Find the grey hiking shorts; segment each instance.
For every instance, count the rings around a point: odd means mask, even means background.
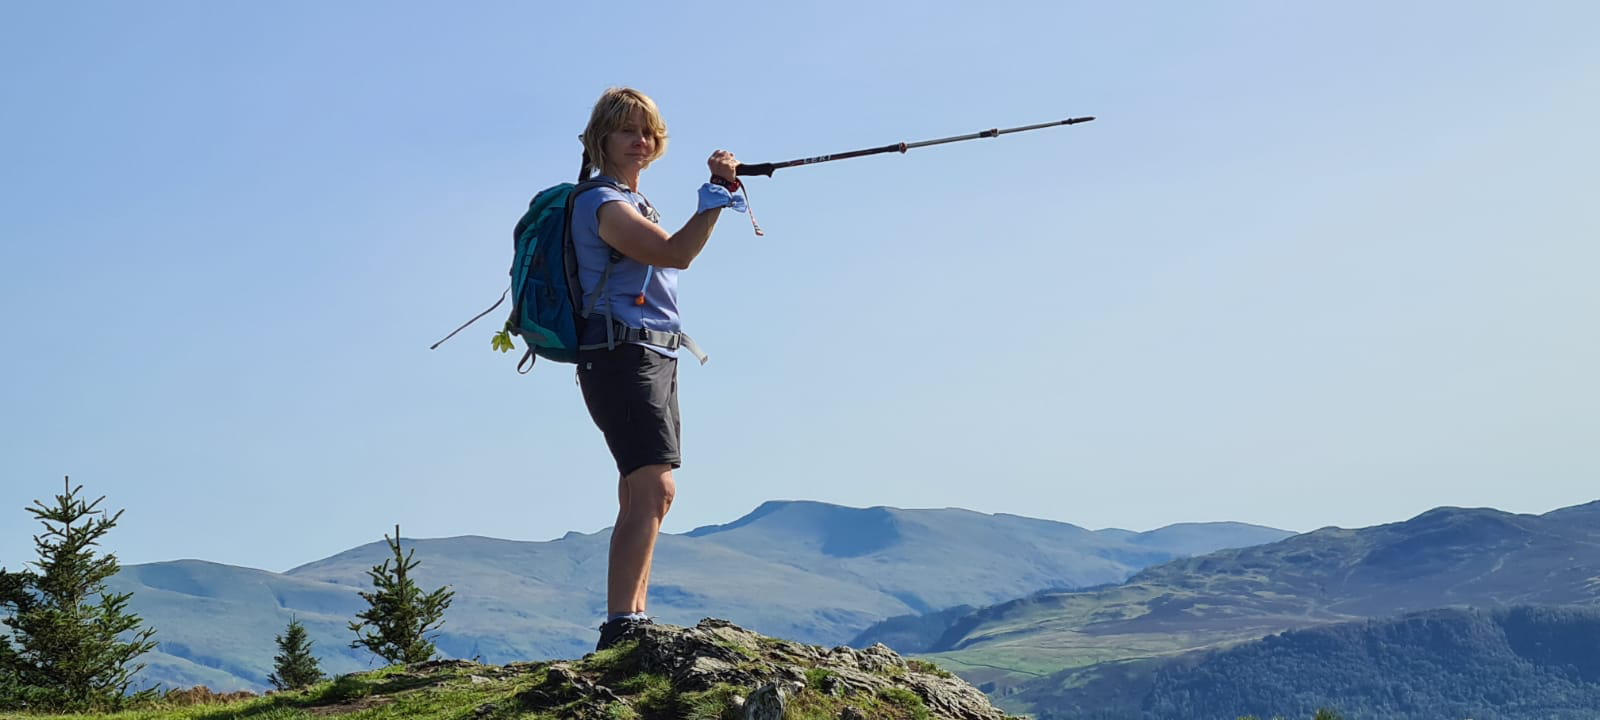
[[[676,382],[677,359],[664,356],[637,344],[620,344],[614,349],[581,350],[579,354],[577,374],[585,401],[592,418],[603,434],[620,473],[624,476],[645,465],[666,464],[674,468],[680,467],[680,425]]]

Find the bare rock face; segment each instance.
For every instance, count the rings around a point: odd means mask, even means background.
[[[786,706],[786,699],[782,687],[778,684],[769,682],[756,689],[742,704],[745,720],[783,720],[784,711]]]
[[[935,720],[1005,720],[1008,716],[990,704],[985,696],[967,683],[924,663],[910,663],[881,643],[860,651],[843,646],[829,649],[760,636],[723,620],[707,619],[690,628],[651,624],[632,629],[615,651],[587,658],[569,668],[560,663],[550,667],[544,685],[531,691],[549,699],[570,702],[589,699],[597,709],[611,703],[632,703],[631,699],[607,686],[626,686],[641,674],[664,678],[677,695],[699,701],[726,695],[726,704],[748,720],[780,720],[788,706],[801,706],[812,716],[843,718],[913,717],[918,707]],[[583,666],[603,658],[610,664],[598,673],[581,674]],[[649,716],[653,708],[634,708]]]

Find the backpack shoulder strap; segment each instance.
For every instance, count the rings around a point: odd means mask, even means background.
[[[571,192],[570,198],[576,198],[577,195],[588,190],[599,187],[609,187],[624,193],[624,189],[619,185],[607,180],[589,180],[584,182],[577,184]]]
[[[609,187],[619,192],[625,192],[623,187],[611,181],[595,179],[579,183],[572,191],[567,202],[566,242],[572,243],[571,215],[575,208],[578,195],[585,191],[599,187]],[[621,261],[622,255],[612,248],[609,258],[598,282],[591,299],[581,310],[578,315],[580,322],[591,314],[604,293],[611,272],[616,263]],[[577,290],[578,285],[574,277],[573,287],[581,296],[581,290]],[[609,320],[610,310],[608,303],[607,314]],[[608,342],[610,328],[608,323]]]

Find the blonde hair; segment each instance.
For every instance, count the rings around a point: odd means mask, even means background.
[[[667,129],[654,101],[643,93],[631,88],[611,87],[604,92],[594,106],[587,126],[580,137],[585,149],[584,164],[580,174],[580,181],[588,178],[591,169],[604,169],[608,166],[604,148],[606,136],[624,127],[635,110],[642,111],[647,126],[655,140],[653,153],[648,159],[647,164],[658,159],[665,153],[667,141]]]

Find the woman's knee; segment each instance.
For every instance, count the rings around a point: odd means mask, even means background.
[[[641,466],[624,477],[629,504],[640,509],[656,510],[661,515],[665,515],[672,503],[675,495],[675,483],[673,479],[671,466],[666,464]]]

